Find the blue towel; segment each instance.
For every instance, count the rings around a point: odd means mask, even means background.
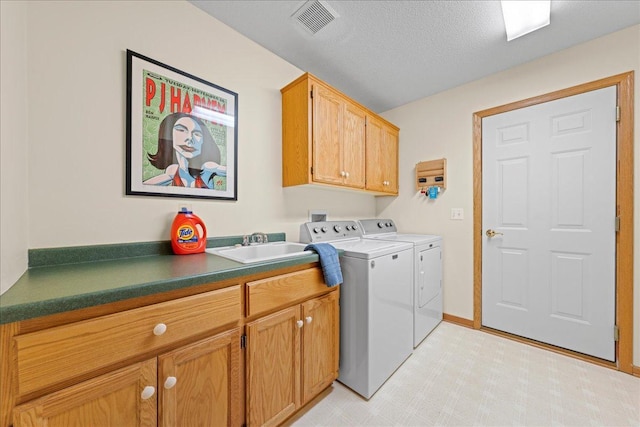
[[[330,244],[325,243],[308,244],[304,250],[313,250],[319,255],[320,261],[324,276],[325,282],[328,287],[332,287],[343,282],[343,278],[337,249]]]

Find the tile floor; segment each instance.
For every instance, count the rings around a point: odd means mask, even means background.
[[[479,331],[444,322],[442,322],[368,402],[338,382],[334,383],[331,391],[313,407],[289,423],[294,427],[317,426],[580,426],[640,426],[640,378]]]

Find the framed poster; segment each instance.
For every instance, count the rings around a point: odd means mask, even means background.
[[[127,88],[126,195],[132,195],[237,200],[237,146],[238,124],[238,94],[197,77],[134,52],[127,49]]]

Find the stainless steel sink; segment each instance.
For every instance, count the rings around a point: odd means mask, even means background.
[[[232,246],[206,249],[206,252],[230,259],[242,263],[266,262],[267,261],[290,258],[312,254],[312,251],[304,251],[306,244],[286,242],[270,242],[272,243],[259,244],[244,246]]]

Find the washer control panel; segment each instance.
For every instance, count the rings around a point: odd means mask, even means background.
[[[390,219],[367,219],[358,221],[361,225],[362,231],[364,235],[369,235],[374,234],[385,233],[398,232],[395,223]]]
[[[300,230],[300,237],[299,241],[302,243],[309,243],[324,242],[350,238],[355,238],[362,237],[362,233],[360,225],[355,221],[324,221],[322,222],[308,222],[301,225]]]

